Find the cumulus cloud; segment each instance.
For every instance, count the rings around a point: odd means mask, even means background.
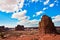
[[[55,26],[60,26],[60,15],[56,15],[58,16],[53,16],[52,18],[53,20],[52,21],[54,22]]]
[[[44,5],[47,5],[49,2],[49,0],[46,0],[44,3]]]
[[[55,24],[54,22],[55,26],[60,26],[60,22],[55,22]]]
[[[36,12],[36,16],[37,16],[43,13],[43,11],[38,11],[40,12]]]
[[[20,12],[14,13],[12,14],[12,18],[15,18],[19,20],[23,20],[27,18],[27,16],[25,16],[25,15],[27,11],[28,10],[25,10]]]
[[[48,7],[44,7],[43,10],[43,11],[47,9],[48,9]]]
[[[0,0],[0,11],[1,11],[5,12],[3,11],[8,12],[13,12],[17,10],[18,10],[18,6],[17,5],[19,4],[19,8],[22,8],[24,3],[24,0],[17,0],[19,1],[15,0]],[[20,2],[21,3],[19,3],[19,2]]]
[[[51,17],[53,18],[53,22],[60,22],[60,15],[55,16]]]
[[[16,23],[22,25],[24,25],[26,27],[37,27],[40,20],[35,20],[37,19],[32,20],[28,20],[30,19],[30,17],[25,15],[27,12],[27,10],[23,10],[23,11],[15,13],[12,15],[12,18],[14,18],[20,21]]]
[[[3,3],[8,4],[17,4],[17,1],[15,0],[0,0],[0,4],[5,4]]]
[[[53,7],[54,5],[54,3],[53,3],[49,5],[49,7]]]
[[[22,8],[24,4],[24,0],[18,0],[18,6],[19,4],[18,8]]]
[[[24,25],[26,27],[37,27],[40,20],[39,20],[33,19],[35,20],[21,20],[21,21],[16,24],[19,24]]]

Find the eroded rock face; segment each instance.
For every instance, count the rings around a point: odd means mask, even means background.
[[[40,34],[55,34],[56,33],[56,29],[53,22],[52,23],[52,19],[46,15],[43,15],[41,21],[39,23],[39,28]]]
[[[17,25],[15,28],[16,31],[19,31],[24,30],[24,26],[22,25]]]

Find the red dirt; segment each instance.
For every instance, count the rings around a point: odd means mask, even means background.
[[[8,37],[4,39],[1,39],[0,37],[0,40],[60,40],[60,35],[50,35],[48,34],[43,36],[33,35],[24,35],[17,37],[11,36],[13,37]]]

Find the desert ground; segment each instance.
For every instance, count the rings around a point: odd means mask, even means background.
[[[37,29],[33,29],[29,30],[21,31],[9,30],[4,33],[4,35],[5,33],[4,38],[1,38],[0,36],[0,40],[60,40],[60,35],[58,34],[52,34],[48,35],[50,34],[42,35],[42,37],[39,33],[39,30]]]

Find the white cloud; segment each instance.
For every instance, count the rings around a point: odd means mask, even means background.
[[[25,3],[27,4],[23,4],[26,6],[30,6],[29,3]]]
[[[9,24],[5,24],[4,26],[10,28],[15,28],[16,25]]]
[[[35,0],[32,0],[33,3]]]
[[[3,3],[7,4],[11,4],[9,5],[13,4],[17,4],[17,1],[15,0],[0,0],[0,4],[5,4]]]
[[[49,0],[46,0],[44,3],[44,5],[47,5],[49,2]]]
[[[14,13],[12,14],[12,18],[15,18],[19,20],[23,20],[27,18],[27,16],[25,16],[25,15],[27,11],[28,10],[25,10],[20,12]]]
[[[58,0],[53,1],[56,2],[58,3]]]
[[[39,1],[42,2],[42,0]]]
[[[10,5],[12,6],[6,5],[1,5],[0,7],[0,11],[5,12],[12,12],[18,9],[17,5]]]
[[[26,27],[34,27],[38,26],[39,20],[33,19],[35,20],[30,20],[29,21],[30,17],[25,15],[27,11],[28,10],[23,10],[25,11],[22,11],[18,13],[14,13],[12,16],[12,18],[14,18],[20,21],[16,23],[22,25],[24,25]]]
[[[14,18],[20,21],[16,23],[18,24],[16,25],[20,24],[18,25],[24,25],[26,27],[37,27],[40,20],[35,20],[37,19],[32,20],[28,20],[30,19],[30,17],[25,15],[27,11],[28,10],[23,10],[25,11],[22,11],[18,13],[14,13],[12,16],[12,18]]]
[[[36,16],[37,16],[43,13],[43,11],[38,11],[40,12],[36,12]]]
[[[60,22],[55,22],[55,24],[54,22],[55,26],[60,26]]]
[[[16,24],[24,25],[26,27],[38,27],[38,24],[40,20],[39,20],[33,19],[35,20],[22,20]]]
[[[19,8],[22,8],[24,4],[24,0],[20,0],[17,2],[21,2],[17,4],[19,5]]]
[[[49,5],[49,7],[53,7],[54,5],[54,3],[53,3]]]
[[[34,18],[36,15],[33,15]]]
[[[56,3],[56,6],[60,5],[58,3],[60,2],[57,0],[53,1]]]
[[[55,16],[51,17],[53,18],[53,22],[60,22],[60,15]]]
[[[0,11],[3,11],[3,12],[14,12],[15,11],[18,10],[18,6],[17,5],[19,3],[19,8],[22,8],[24,4],[24,0],[19,0],[17,1],[17,0],[0,0]],[[20,2],[20,3],[19,2]]]
[[[60,26],[60,15],[55,16],[51,17],[54,19],[52,21],[54,22],[55,26]]]
[[[48,7],[44,7],[43,10],[43,11],[47,9],[48,9]]]
[[[32,0],[32,2],[38,2],[38,0]]]

